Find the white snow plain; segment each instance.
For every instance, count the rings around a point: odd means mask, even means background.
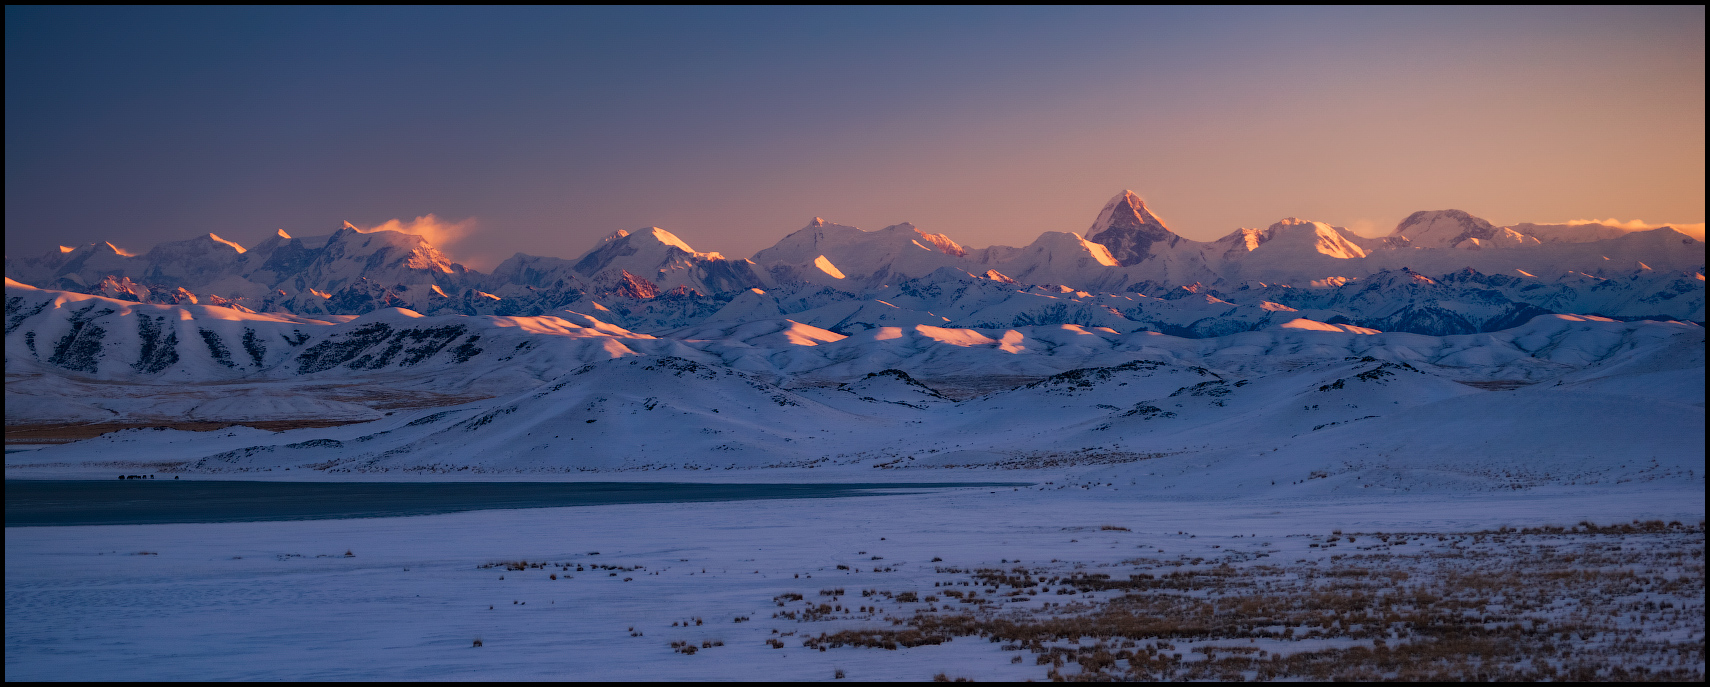
[[[8,680],[372,680],[376,679],[829,680],[840,670],[852,680],[926,680],[939,673],[984,680],[1046,679],[1051,666],[975,635],[896,651],[848,646],[815,652],[802,639],[846,629],[899,629],[890,621],[933,606],[862,591],[929,594],[971,578],[957,571],[1023,566],[1044,573],[1212,570],[1223,564],[1336,568],[1373,539],[1333,546],[1332,531],[1407,533],[1393,550],[1460,554],[1463,550],[1417,533],[1489,532],[1498,528],[1659,519],[1701,523],[1705,496],[1700,486],[1644,484],[1498,494],[1222,500],[1143,497],[1129,485],[1059,473],[1028,487],[853,498],[487,511],[408,518],[216,524],[8,528],[6,540],[6,672]],[[1178,654],[1197,646],[1257,647],[1282,654],[1349,644],[1277,637],[1216,642],[1176,641]],[[1697,598],[1668,597],[1698,619],[1672,640],[1703,645],[1702,533],[1697,526]],[[1027,615],[1054,601],[1095,604],[1120,594],[1021,596],[993,612]],[[820,603],[841,609],[818,621],[773,617]],[[557,564],[520,570],[483,566],[508,560]],[[1518,565],[1536,555],[1518,546],[1501,563]],[[686,656],[671,645],[722,642]],[[1418,580],[1430,565],[1428,558],[1407,564]],[[1654,543],[1627,538],[1629,553]]]
[[[210,432],[136,428],[66,445],[8,448],[7,479],[111,479],[120,472],[195,479],[340,480],[623,480],[733,482],[1021,482],[1029,486],[828,499],[500,510],[405,518],[214,524],[7,528],[6,549],[7,679],[834,679],[1047,679],[1061,670],[976,635],[900,649],[803,646],[825,632],[904,630],[920,614],[1083,616],[1124,602],[1114,591],[1011,595],[994,605],[926,601],[942,585],[978,582],[971,571],[1022,567],[1044,579],[1097,570],[1114,576],[1275,572],[1292,577],[1380,566],[1427,580],[1438,565],[1472,565],[1555,581],[1529,565],[1559,553],[1600,561],[1571,572],[1614,577],[1621,590],[1557,599],[1616,624],[1600,637],[1561,641],[1578,656],[1640,638],[1650,654],[1620,653],[1619,665],[1703,678],[1704,332],[1698,325],[1550,314],[1504,332],[1438,337],[1304,323],[1199,340],[1076,325],[978,329],[889,325],[847,337],[786,319],[704,325],[660,339],[585,317],[421,317],[400,309],[323,321],[133,304],[74,294],[48,294],[8,339],[8,418],[172,419],[340,417],[365,423],[277,432],[237,426]],[[1255,648],[1277,655],[1378,646],[1334,622],[1340,635],[1317,639],[1272,633],[1173,646],[1175,652]],[[1500,528],[1572,527],[1579,523],[1685,522],[1659,535],[1551,534],[1512,539],[1471,563],[1462,547]],[[1468,600],[1492,628],[1560,621],[1572,613],[1501,600]],[[1406,557],[1367,542],[1374,532],[1405,533]],[[165,363],[156,344],[177,334],[184,353]],[[1551,669],[1568,667],[1554,653],[1529,655]],[[57,358],[77,375],[50,371],[36,361]],[[246,348],[252,329],[271,346]],[[1061,637],[1035,657],[1073,644]],[[1361,538],[1339,545],[1337,529]]]

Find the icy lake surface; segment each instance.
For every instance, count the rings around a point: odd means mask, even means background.
[[[236,481],[110,480],[6,480],[6,527],[241,522],[415,516],[479,510],[627,504],[738,501],[772,499],[832,498],[960,487],[1018,486],[1006,483],[838,484],[731,484],[603,482],[566,483],[516,482],[458,483],[309,483]]]

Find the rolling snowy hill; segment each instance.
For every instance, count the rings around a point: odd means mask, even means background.
[[[1530,475],[1528,485],[1597,480],[1627,469],[1621,445],[1655,456],[1663,473],[1702,470],[1704,330],[1696,324],[1547,314],[1498,332],[1433,337],[1316,321],[1283,308],[1262,328],[1202,339],[1070,324],[971,328],[910,324],[839,333],[783,317],[708,322],[652,337],[577,313],[535,317],[424,315],[400,308],[324,319],[197,305],[154,305],[8,284],[7,423],[339,419],[359,424],[282,432],[133,430],[31,453],[30,460],[66,465],[125,456],[176,456],[173,470],[250,474],[299,470],[337,474],[571,474],[660,470],[829,470],[1105,466],[1125,474],[1188,461],[1245,484],[1270,474],[1250,463],[1279,451],[1292,457],[1272,470],[1296,483],[1316,474],[1384,488],[1490,487],[1495,474]]]

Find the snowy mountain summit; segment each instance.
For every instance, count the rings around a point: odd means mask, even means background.
[[[698,249],[662,227],[614,231],[575,259],[517,254],[486,274],[458,265],[420,236],[391,231],[362,231],[346,223],[328,235],[297,238],[282,231],[248,249],[213,233],[130,255],[108,243],[59,248],[40,257],[6,258],[7,277],[27,286],[157,304],[204,304],[313,317],[361,315],[385,308],[405,308],[425,314],[544,316],[569,312],[655,335],[698,324],[783,316],[843,334],[898,325],[981,327],[1066,324],[1203,337],[1270,327],[1283,307],[1332,324],[1437,335],[1490,331],[1544,312],[1703,321],[1704,242],[1668,227],[1640,228],[1617,224],[1520,224],[1502,228],[1459,209],[1413,212],[1386,237],[1372,238],[1313,219],[1288,217],[1263,228],[1239,228],[1213,241],[1195,241],[1175,234],[1137,192],[1124,190],[1104,205],[1085,234],[1046,230],[1027,246],[968,247],[949,236],[904,222],[869,231],[817,217],[746,260]]]
[[[1463,211],[1462,210],[1423,211],[1414,213],[1402,221],[1390,236],[1405,240],[1406,245],[1425,248],[1441,248],[1477,250],[1488,247],[1515,247],[1540,244],[1540,240],[1509,228],[1495,227],[1488,222]]]
[[[817,218],[745,260],[698,249],[661,227],[612,232],[574,259],[517,254],[486,274],[458,265],[420,236],[342,226],[325,235],[298,238],[283,232],[247,248],[213,233],[131,254],[104,243],[7,260],[7,432],[125,430],[31,454],[42,465],[110,465],[114,455],[153,455],[176,471],[212,473],[558,473],[651,470],[1048,468],[1226,460],[1237,483],[1287,454],[1288,471],[1261,488],[1337,475],[1336,489],[1511,489],[1522,472],[1536,485],[1644,478],[1644,469],[1702,482],[1704,242],[1669,227],[1527,224],[1501,227],[1457,209],[1413,213],[1386,237],[1366,237],[1321,221],[1291,217],[1203,242],[1177,235],[1131,190],[1107,202],[1086,234],[1047,230],[1029,245],[974,248],[906,222],[870,231]],[[177,423],[245,423],[254,429],[218,433],[138,430]],[[1634,473],[1622,447],[1670,458]],[[1532,447],[1497,459],[1487,452],[1489,437]],[[1383,461],[1371,463],[1373,437],[1384,437]]]
[[[1086,235],[1088,240],[1105,246],[1120,266],[1129,266],[1137,264],[1152,256],[1153,244],[1161,244],[1166,248],[1173,248],[1184,240],[1166,226],[1161,218],[1154,214],[1137,194],[1130,190],[1115,197],[1104,207]]]

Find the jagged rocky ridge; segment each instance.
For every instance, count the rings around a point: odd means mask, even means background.
[[[425,314],[537,316],[573,312],[636,331],[662,335],[699,324],[785,318],[842,334],[893,325],[995,328],[1068,324],[1200,338],[1254,330],[1300,318],[1391,331],[1447,335],[1501,330],[1548,312],[1704,321],[1704,243],[1669,227],[1639,232],[1598,225],[1519,225],[1501,228],[1457,210],[1414,213],[1385,238],[1370,239],[1318,222],[1288,218],[1263,229],[1240,229],[1214,242],[1180,238],[1131,191],[1107,203],[1085,235],[1048,231],[1030,246],[968,249],[946,236],[901,223],[871,233],[818,219],[747,260],[700,252],[661,228],[615,232],[576,260],[516,254],[487,275],[455,264],[420,237],[394,232],[363,233],[348,225],[329,235],[301,239],[280,233],[249,250],[213,235],[157,246],[144,255],[125,255],[108,243],[69,248],[35,258],[7,259],[7,278],[33,286],[153,304],[206,304],[311,317],[357,315],[400,306]]]

